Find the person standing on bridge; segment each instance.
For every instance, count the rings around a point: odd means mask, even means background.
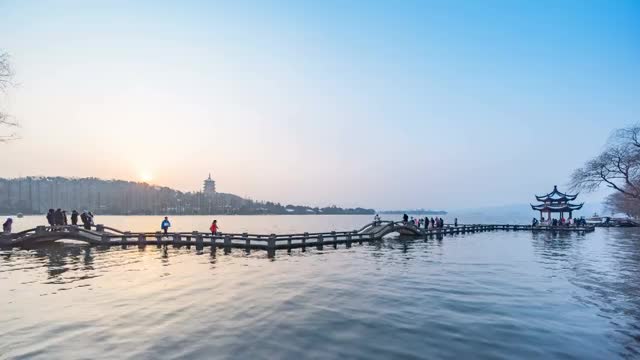
[[[91,223],[89,217],[86,210],[84,210],[80,217],[83,224],[84,229],[89,230],[91,229]]]
[[[78,218],[79,214],[78,213],[75,209],[72,211],[71,218],[72,225],[76,226],[78,222]]]
[[[213,220],[213,221],[210,227],[210,230],[213,236],[217,235],[218,230],[219,228],[217,224],[217,220]]]
[[[54,213],[54,223],[56,226],[60,226],[64,225],[63,220],[63,216],[62,211],[59,207]]]
[[[454,227],[457,227],[458,225],[458,219],[456,218],[454,218]]]
[[[6,236],[7,235],[11,234],[12,228],[12,222],[13,222],[12,218],[7,218],[7,219],[3,224],[3,232]]]
[[[168,230],[171,226],[170,221],[169,223],[168,217],[164,217],[164,219],[161,224],[161,228],[166,236]]]
[[[408,222],[409,218],[407,214],[405,214],[407,213],[403,214],[403,222],[406,223]]]
[[[380,221],[381,220],[379,215],[376,213],[374,217],[374,226],[375,226],[379,225]]]
[[[93,215],[91,211],[88,212],[88,218],[87,216],[89,224],[91,226],[95,225],[94,218],[94,213]]]
[[[65,210],[62,211],[63,221],[63,225],[68,225],[68,220],[67,215]]]
[[[50,208],[46,216],[47,221],[50,227],[55,225],[54,210]]]

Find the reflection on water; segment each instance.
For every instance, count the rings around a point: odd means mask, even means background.
[[[59,243],[42,248],[0,251],[0,293],[3,310],[0,314],[0,358],[266,358],[380,358],[632,358],[640,356],[640,230],[631,229],[599,229],[593,234],[506,232],[491,232],[422,239],[392,238],[367,244],[333,248],[281,251],[271,260],[264,251],[234,250],[230,253],[182,248],[101,248]]]

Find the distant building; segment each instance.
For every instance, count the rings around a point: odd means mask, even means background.
[[[204,181],[203,190],[203,194],[206,196],[214,196],[216,193],[215,181],[211,179],[211,175],[210,172],[208,178]]]
[[[578,204],[573,204],[569,202],[576,200],[578,194],[572,195],[566,194],[558,191],[557,186],[554,186],[553,191],[543,196],[535,196],[537,201],[542,203],[538,205],[531,205],[532,209],[540,212],[540,218],[543,219],[546,212],[547,216],[547,220],[551,220],[551,213],[559,213],[560,218],[564,217],[564,213],[569,213],[569,220],[573,217],[573,212],[581,209],[584,203]]]

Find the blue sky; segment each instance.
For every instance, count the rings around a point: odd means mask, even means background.
[[[321,205],[332,204],[386,208],[424,207],[441,208],[476,207],[528,202],[534,193],[548,193],[554,184],[565,185],[572,170],[599,152],[611,131],[640,120],[640,3],[636,1],[401,1],[324,1],[144,2],[106,1],[0,1],[0,47],[12,55],[17,86],[2,98],[3,107],[22,123],[21,140],[2,147],[5,160],[0,176],[48,174],[132,179],[153,178],[152,182],[194,191],[211,170],[220,190],[254,198]],[[584,197],[588,201],[597,202],[605,192]]]

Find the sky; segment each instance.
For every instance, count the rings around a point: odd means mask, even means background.
[[[0,49],[11,54],[15,86],[0,96],[0,108],[21,123],[19,140],[0,146],[0,177],[39,175],[112,178],[149,182],[188,191],[199,190],[210,171],[220,191],[260,200],[313,205],[361,206],[382,209],[427,208],[444,209],[467,208],[532,202],[534,193],[545,194],[557,184],[563,190],[573,170],[600,152],[612,130],[640,122],[640,1],[358,1],[46,1],[0,0]],[[581,196],[584,201],[599,202],[607,191]]]

